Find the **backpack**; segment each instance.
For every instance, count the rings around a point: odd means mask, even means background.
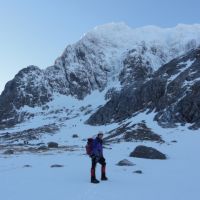
[[[94,139],[92,138],[88,138],[86,146],[85,145],[86,150],[86,154],[90,156],[92,155],[93,147],[93,143]]]

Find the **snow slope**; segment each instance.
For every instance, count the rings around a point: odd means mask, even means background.
[[[0,154],[0,176],[2,181],[0,182],[1,196],[2,200],[33,200],[37,199],[39,200],[46,199],[51,200],[60,199],[87,200],[91,199],[102,200],[114,199],[119,200],[124,198],[129,199],[145,200],[148,199],[175,200],[179,199],[186,200],[192,199],[197,200],[200,194],[198,181],[200,177],[199,172],[200,164],[200,160],[197,154],[200,143],[200,136],[198,131],[191,131],[184,127],[180,127],[176,129],[162,129],[152,120],[153,114],[149,115],[142,113],[133,121],[138,121],[145,120],[154,131],[162,135],[166,142],[165,144],[161,144],[149,142],[124,142],[117,144],[113,144],[104,150],[104,154],[107,160],[107,173],[109,178],[109,182],[102,182],[98,185],[94,185],[89,182],[90,160],[85,154],[84,156],[85,151],[83,147],[86,142],[81,140],[92,135],[100,129],[106,131],[106,127],[100,127],[92,129],[86,129],[84,124],[72,128],[66,127],[58,134],[47,138],[45,142],[53,140],[54,141],[62,142],[68,145],[79,144],[79,150],[72,152],[66,152],[52,151],[49,153],[41,153],[35,154],[27,153],[8,156]],[[162,160],[149,160],[129,157],[130,152],[139,144],[155,147],[168,155],[168,159],[164,161]],[[132,167],[122,167],[116,166],[117,162],[125,158],[137,164]],[[53,164],[63,164],[64,168],[49,168]],[[80,134],[79,138],[73,139],[70,135],[75,132]],[[132,172],[136,170],[142,170],[144,174],[137,174]],[[100,177],[100,166],[97,169],[97,176]],[[27,168],[22,167],[28,164],[33,167]],[[177,143],[172,143],[171,140],[177,140]]]

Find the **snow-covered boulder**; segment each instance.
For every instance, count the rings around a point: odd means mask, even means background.
[[[119,166],[133,166],[136,164],[134,164],[130,161],[126,159],[124,159],[120,161],[116,164]]]

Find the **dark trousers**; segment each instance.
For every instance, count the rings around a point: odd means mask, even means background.
[[[105,158],[103,157],[97,158],[99,157],[92,157],[91,159],[92,163],[91,172],[91,177],[96,179],[96,175],[95,171],[97,163],[101,164],[101,176],[104,177],[106,172],[106,165]]]

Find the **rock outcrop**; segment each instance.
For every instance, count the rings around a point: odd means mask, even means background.
[[[130,85],[122,89],[118,95],[112,98],[102,107],[88,119],[88,123],[92,125],[98,125],[110,123],[114,121],[118,122],[131,117],[138,112],[146,110],[150,112],[154,110],[157,113],[155,118],[163,127],[172,127],[179,123],[183,124],[188,123],[192,124],[191,128],[199,127],[200,123],[200,59],[200,48],[191,51],[186,54],[175,59],[164,65],[155,72],[150,79],[145,81],[136,87]]]
[[[130,153],[130,157],[144,158],[147,159],[159,159],[163,160],[167,159],[166,155],[155,149],[155,148],[143,146],[144,145],[139,145],[141,146],[137,146],[134,151]]]

